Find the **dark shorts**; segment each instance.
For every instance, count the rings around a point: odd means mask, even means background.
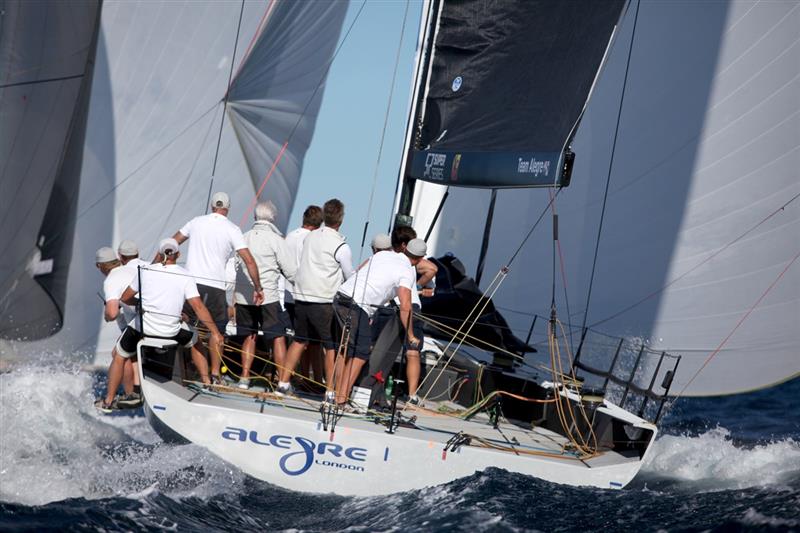
[[[398,308],[393,305],[377,309],[373,316],[372,325],[372,341],[374,345],[384,328],[398,313]],[[414,334],[420,341],[419,346],[410,346],[408,342],[406,332],[401,326],[399,332],[405,350],[420,350],[424,339],[423,328],[423,322],[417,315],[421,314],[421,309],[419,305],[413,303],[412,310],[414,315],[412,322],[412,330]]]
[[[372,333],[370,323],[370,319],[366,312],[353,302],[350,298],[337,296],[334,301],[333,306],[337,321],[339,337],[349,319],[350,329],[350,333],[348,342],[346,355],[349,357],[354,357],[365,360],[369,360],[371,351],[372,337]]]
[[[141,332],[128,325],[119,338],[116,345],[117,353],[124,358],[129,358],[136,354],[137,343],[145,336]],[[175,336],[171,337],[148,336],[154,338],[164,338],[174,340],[180,345],[188,348],[194,345],[197,340],[197,335],[185,323],[181,323],[181,328]]]
[[[296,321],[295,302],[284,302],[285,312],[285,317],[288,323],[287,328],[292,331],[287,333],[294,336],[294,325]]]
[[[316,303],[297,301],[295,303],[295,323],[294,325],[295,335],[294,339],[302,343],[311,342],[320,342],[325,349],[336,349],[337,344],[334,340],[333,321],[333,317],[334,313],[332,304],[328,303]]]
[[[255,333],[262,332],[265,339],[272,339],[286,335],[286,327],[288,319],[284,316],[286,312],[282,310],[279,301],[259,306],[236,304],[235,307],[236,315],[237,335],[242,336],[246,336]]]
[[[228,320],[228,308],[225,290],[200,284],[196,284],[200,295],[201,300],[207,308],[220,333],[224,334]],[[186,302],[183,308],[183,313],[187,315],[189,324],[197,325],[199,322],[190,304]]]

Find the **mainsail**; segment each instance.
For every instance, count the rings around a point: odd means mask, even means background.
[[[95,53],[99,34],[101,1],[87,0],[79,2],[40,2],[6,1],[0,7],[0,156],[2,168],[0,176],[0,257],[0,337],[34,340],[52,335],[62,328],[78,198],[84,141]]]
[[[554,204],[559,215],[560,251],[556,268],[556,302],[563,320],[569,315],[577,344],[583,324],[606,333],[640,339],[649,349],[664,350],[683,356],[671,392],[692,395],[730,394],[768,386],[800,374],[800,263],[800,181],[796,175],[800,164],[800,2],[663,2],[642,0],[629,5],[573,142],[576,159],[570,187],[562,190]],[[548,316],[552,292],[551,233],[544,223],[530,236],[495,301],[516,332],[527,332],[534,314]],[[488,192],[452,188],[430,240],[438,254],[453,252],[470,268],[478,263],[480,234],[491,198]],[[549,204],[550,196],[541,190],[498,191],[486,262],[487,273],[502,267]],[[428,228],[446,187],[417,182],[412,213],[417,227]],[[539,343],[543,338],[541,329],[532,338]],[[540,65],[524,65],[529,69],[547,69]]]

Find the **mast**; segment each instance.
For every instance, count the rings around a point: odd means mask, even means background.
[[[419,32],[420,46],[417,58],[416,70],[406,130],[406,137],[398,180],[398,190],[396,196],[400,196],[396,204],[396,215],[392,225],[411,225],[412,220],[410,215],[415,187],[416,180],[409,175],[410,164],[413,153],[413,149],[418,147],[425,109],[424,100],[428,93],[429,75],[433,59],[433,45],[435,41],[437,26],[444,0],[426,0],[423,9],[425,14],[421,19]]]

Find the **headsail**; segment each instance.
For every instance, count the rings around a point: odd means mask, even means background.
[[[412,178],[464,187],[485,187],[489,188],[558,185],[569,177],[562,174],[562,153],[574,133],[624,5],[624,0],[553,2],[549,1],[499,2],[484,0],[452,2],[442,0],[433,4],[439,11],[432,46],[427,57],[429,72],[426,94],[417,115],[420,120],[409,173]]]
[[[0,176],[0,258],[0,337],[34,340],[52,335],[62,328],[71,255],[94,59],[100,26],[101,1],[88,0],[80,2],[3,2],[0,20],[0,158],[2,169]]]
[[[261,196],[272,200],[278,207],[277,227],[286,230],[298,186],[303,159],[310,144],[323,94],[325,80],[348,6],[346,2],[309,2],[273,1],[270,5],[258,38],[245,58],[229,90],[228,115],[244,155],[254,187],[259,190],[263,182],[267,180]]]

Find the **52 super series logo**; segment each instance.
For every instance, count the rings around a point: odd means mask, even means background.
[[[338,444],[327,442],[316,443],[308,438],[298,436],[278,435],[267,436],[259,435],[256,431],[233,427],[226,427],[221,435],[223,439],[244,442],[248,441],[254,444],[264,446],[270,446],[281,449],[289,450],[280,457],[279,466],[284,473],[291,476],[295,476],[303,474],[315,464],[322,467],[342,469],[358,472],[365,472],[365,467],[360,464],[366,462],[367,454],[367,449],[358,447],[345,447]]]

